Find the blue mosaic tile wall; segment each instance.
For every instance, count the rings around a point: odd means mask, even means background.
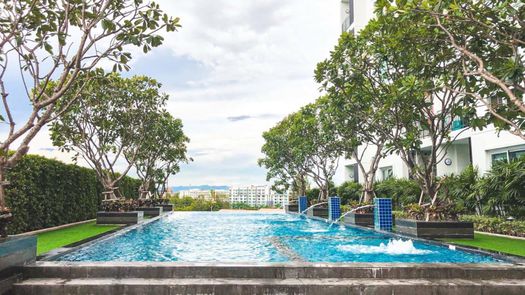
[[[333,197],[329,197],[328,200],[328,205],[329,210],[328,215],[329,220],[334,221],[338,219],[341,215],[341,200],[339,197],[335,196]]]
[[[298,212],[300,213],[307,209],[307,197],[305,196],[300,196],[298,202],[299,206],[298,207]]]
[[[392,221],[392,200],[389,198],[374,198],[374,225],[376,230],[392,231],[393,222]]]

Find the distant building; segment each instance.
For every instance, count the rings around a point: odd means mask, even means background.
[[[225,190],[208,190],[190,189],[192,190],[187,190],[179,191],[179,197],[190,197],[194,199],[215,200],[219,199],[224,200],[225,198],[226,200],[229,195],[229,191]]]
[[[243,203],[247,204],[251,206],[283,206],[289,204],[289,193],[287,192],[284,194],[280,194],[272,190],[269,185],[251,185],[247,186],[234,186],[230,187],[229,194],[229,200],[231,204],[236,203]]]

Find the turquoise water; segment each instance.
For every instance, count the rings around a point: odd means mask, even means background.
[[[339,226],[330,227],[327,223],[286,214],[219,212],[175,212],[159,220],[79,249],[57,259],[64,261],[160,261],[211,262],[215,261],[226,262],[277,262],[296,261],[319,262],[404,262],[427,263],[445,262],[460,263],[490,263],[499,262],[490,256],[480,255],[422,242],[396,238],[370,230]]]

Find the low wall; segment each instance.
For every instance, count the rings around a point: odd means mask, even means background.
[[[0,238],[0,294],[6,294],[10,291],[12,284],[19,280],[21,277],[21,270],[20,266],[35,262],[36,258],[37,240],[36,236],[22,236],[16,237]]]
[[[142,211],[144,214],[144,216],[155,217],[161,215],[163,211],[163,207],[144,207],[143,208],[139,208],[135,209],[138,211]]]
[[[373,227],[374,225],[374,214],[370,213],[350,213],[344,217],[344,223],[347,223],[355,225],[369,227]]]
[[[122,212],[105,212],[101,211],[97,213],[97,224],[136,224],[143,220],[144,212],[140,211]]]
[[[162,207],[162,211],[165,212],[169,212],[173,211],[174,207],[174,205],[172,204],[164,204],[159,206],[160,207]]]
[[[328,219],[328,208],[316,208],[314,207],[313,209],[309,209],[313,212],[313,216],[318,217],[325,218],[323,219]]]
[[[404,219],[398,219],[396,222],[395,231],[402,234],[422,238],[473,238],[474,236],[473,222],[445,221],[423,221]]]

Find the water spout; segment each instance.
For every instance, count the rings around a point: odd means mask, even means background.
[[[332,222],[329,226],[329,228],[331,228],[333,224],[337,223],[342,220],[345,216],[358,210],[364,209],[372,207],[374,207],[374,205],[366,205],[358,207],[357,207],[347,212],[342,215],[336,220]]]
[[[299,213],[302,214],[303,214],[312,208],[313,208],[320,205],[327,204],[327,202],[320,202],[322,203],[318,203],[311,206],[307,208],[301,212]]]

